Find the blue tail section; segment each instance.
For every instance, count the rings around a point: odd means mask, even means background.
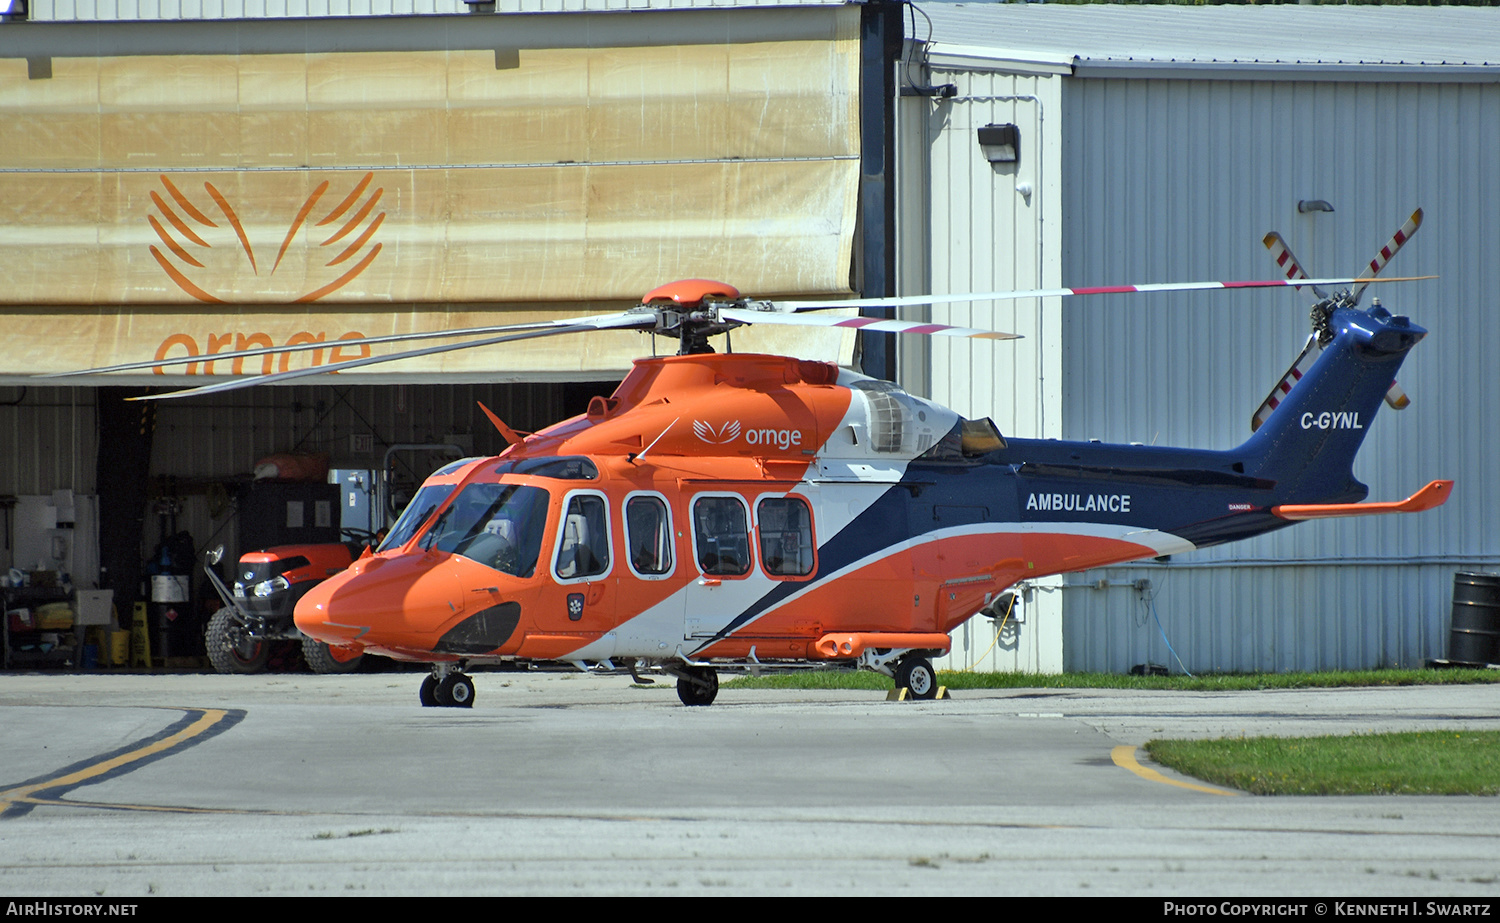
[[[1407,352],[1427,334],[1425,330],[1377,305],[1367,310],[1335,309],[1329,322],[1335,338],[1262,427],[1236,451],[1244,460],[1246,474],[1275,481],[1279,503],[1334,503],[1363,501],[1369,489],[1353,476],[1352,465],[1356,454]]]

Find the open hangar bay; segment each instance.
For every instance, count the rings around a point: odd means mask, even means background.
[[[532,676],[482,672],[473,711],[437,713],[418,707],[404,675],[0,677],[8,744],[0,754],[0,889],[10,894],[116,900],[153,895],[714,894],[969,894],[1492,898],[1500,866],[1495,799],[1462,797],[1265,798],[1229,793],[1168,774],[1155,777],[1137,746],[1156,737],[1341,733],[1418,729],[1495,729],[1500,719],[1500,687],[1279,691],[1225,694],[1012,689],[925,703],[890,703],[871,692],[725,691],[712,709],[682,709],[669,691],[579,675]]]

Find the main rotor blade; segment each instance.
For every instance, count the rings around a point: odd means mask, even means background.
[[[802,314],[786,314],[767,311],[724,308],[719,311],[720,318],[742,324],[771,324],[852,328],[866,331],[956,336],[1002,340],[1019,339],[1020,335],[990,330],[921,322],[900,321],[868,317],[843,317],[835,318]]]
[[[924,295],[830,301],[789,301],[769,302],[775,310],[789,313],[812,310],[859,307],[899,307],[1046,297],[1060,297],[1128,293],[1156,293],[1226,289],[1245,289],[1313,285],[1345,285],[1360,281],[1375,282],[1401,282],[1436,278],[1432,276],[1417,276],[1362,280],[1354,278],[1315,279],[1294,281],[1285,279],[1245,281],[1227,281],[1104,286],[946,295]]]
[[[31,377],[39,379],[65,378],[182,365],[217,362],[256,357],[272,354],[298,352],[314,350],[349,349],[365,345],[439,338],[503,334],[512,332],[567,327],[623,316],[621,313],[571,319],[528,323],[385,335],[329,342],[321,341],[200,355],[192,355],[140,361],[87,369],[40,374]]]
[[[1356,304],[1365,288],[1414,234],[1420,228],[1423,216],[1422,208],[1418,208],[1396,232],[1370,263],[1368,267],[1360,276],[1351,292],[1352,301]]]
[[[609,329],[649,328],[655,326],[656,318],[652,313],[612,315],[581,319],[565,327],[555,327],[453,344],[446,344],[384,356],[373,356],[325,366],[316,366],[268,375],[239,378],[172,392],[134,397],[127,400],[155,400],[204,395],[268,384],[275,384],[310,376],[339,372],[358,367],[508,342],[572,333]]]

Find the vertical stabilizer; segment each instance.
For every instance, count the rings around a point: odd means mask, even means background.
[[[1240,448],[1246,455],[1246,473],[1277,481],[1276,493],[1281,503],[1326,503],[1361,501],[1369,490],[1352,475],[1353,460],[1406,353],[1425,335],[1426,331],[1376,305],[1367,311],[1343,307],[1334,311],[1329,321],[1334,337],[1254,435]]]

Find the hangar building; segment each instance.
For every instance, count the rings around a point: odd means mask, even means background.
[[[1075,575],[1030,587],[1020,630],[977,618],[957,634],[954,664],[985,669],[1124,669],[1147,660],[1196,671],[1409,665],[1443,654],[1452,571],[1495,567],[1497,552],[1483,517],[1495,505],[1481,474],[1494,395],[1481,357],[1493,338],[1477,317],[1493,244],[1497,18],[1491,10],[1256,7],[1199,9],[700,0],[29,0],[0,23],[0,275],[8,347],[0,355],[0,491],[8,530],[0,565],[63,570],[129,597],[156,545],[179,531],[238,553],[235,495],[255,461],[276,452],[326,452],[338,469],[392,468],[408,490],[444,453],[494,453],[502,447],[475,400],[525,431],[575,412],[653,347],[636,334],[616,333],[437,355],[341,374],[338,379],[142,406],[123,398],[222,371],[201,363],[164,376],[138,369],[51,387],[30,376],[136,360],[325,341],[326,352],[268,354],[259,369],[352,357],[338,340],[616,311],[671,278],[716,277],[763,295],[989,290],[1144,281],[1261,278],[1274,272],[1259,239],[1275,228],[1318,275],[1354,273],[1418,205],[1428,219],[1391,271],[1440,274],[1441,280],[1371,292],[1433,331],[1401,375],[1414,407],[1378,420],[1357,471],[1378,498],[1402,497],[1433,476],[1459,479],[1456,501],[1421,517],[1313,525],[1164,563]],[[979,345],[736,332],[735,346],[853,362],[1014,434],[1227,447],[1244,439],[1250,414],[1302,344],[1307,298],[1280,293],[979,304],[930,316],[1025,334],[1017,344]],[[977,141],[1005,126],[1015,159],[992,161]]]
[[[1454,571],[1494,571],[1500,563],[1500,537],[1489,520],[1500,499],[1490,466],[1500,391],[1490,365],[1500,337],[1486,312],[1500,269],[1489,256],[1500,244],[1500,171],[1491,153],[1500,141],[1500,12],[1493,9],[1325,6],[1091,6],[932,3],[908,16],[898,131],[902,291],[972,291],[1277,277],[1261,238],[1276,230],[1315,277],[1355,276],[1419,206],[1426,221],[1384,274],[1439,276],[1433,281],[1370,287],[1366,294],[1431,331],[1399,374],[1412,406],[1377,418],[1354,470],[1376,499],[1400,499],[1436,477],[1457,480],[1453,501],[1434,513],[1318,522],[1159,563],[1074,574],[1036,588],[1030,624],[992,648],[993,629],[975,619],[962,657],[1004,668],[1122,671],[1147,662],[1198,672],[1415,666],[1446,655]],[[1062,438],[1232,448],[1249,436],[1251,415],[1287,369],[1308,335],[1308,292],[1275,291],[1098,297],[932,311],[934,319],[1013,330],[1028,337],[1014,344],[907,343],[902,381],[965,414],[992,414],[1002,431]],[[989,163],[977,133],[995,125],[1014,125],[1019,138],[1015,162]]]

